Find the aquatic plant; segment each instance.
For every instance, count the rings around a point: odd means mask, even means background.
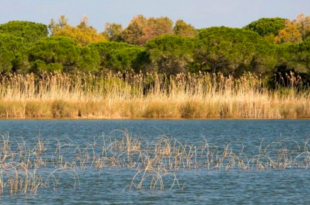
[[[194,144],[179,141],[175,138],[162,135],[153,140],[135,137],[125,131],[110,137],[102,136],[95,138],[91,141],[79,144],[69,141],[64,143],[57,139],[50,139],[44,140],[39,136],[35,139],[28,140],[22,139],[12,141],[8,135],[1,135],[0,144],[0,194],[37,193],[39,189],[56,188],[63,177],[71,177],[73,187],[78,185],[80,179],[79,170],[89,171],[98,170],[131,170],[134,174],[130,183],[125,189],[148,189],[163,190],[183,187],[182,180],[177,176],[181,173],[193,170],[216,171],[227,171],[231,170],[242,171],[279,170],[298,169],[308,169],[310,164],[309,137],[302,143],[289,138],[267,144],[261,141],[256,150],[245,152],[245,145],[240,141],[234,141],[227,144],[212,144],[205,139]]]

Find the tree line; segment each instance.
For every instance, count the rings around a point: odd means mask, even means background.
[[[38,73],[42,71],[75,73],[88,72],[95,74],[110,72],[148,73],[155,72],[167,75],[174,75],[178,73],[218,72],[236,77],[248,72],[272,78],[276,75],[293,72],[301,76],[304,83],[310,83],[310,17],[300,14],[293,20],[278,18],[263,18],[253,22],[242,28],[216,27],[197,29],[182,20],[174,22],[167,17],[149,18],[139,15],[133,18],[127,27],[123,29],[122,25],[114,23],[105,23],[105,30],[101,33],[89,25],[87,16],[84,16],[80,23],[76,26],[71,25],[64,15],[57,20],[51,20],[50,25],[24,21],[12,21],[0,25],[0,74],[5,75],[12,73]]]

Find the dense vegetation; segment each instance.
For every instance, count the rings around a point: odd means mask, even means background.
[[[114,23],[107,23],[104,32],[100,33],[88,24],[88,19],[85,15],[78,26],[72,26],[65,17],[61,16],[58,22],[52,20],[49,25],[24,21],[13,21],[0,25],[0,72],[3,76],[13,72],[21,74],[59,71],[73,74],[77,73],[90,72],[96,75],[112,72],[117,73],[150,73],[155,72],[164,74],[168,76],[183,72],[200,73],[198,72],[222,73],[226,76],[231,75],[237,78],[247,72],[249,72],[268,77],[272,83],[274,78],[285,78],[285,73],[293,72],[300,76],[304,84],[308,84],[310,80],[310,17],[300,14],[293,20],[278,18],[263,18],[251,23],[243,28],[216,27],[201,29],[196,29],[182,20],[178,20],[175,24],[167,17],[153,18],[147,18],[141,15],[134,17],[127,28],[123,29],[121,25]]]

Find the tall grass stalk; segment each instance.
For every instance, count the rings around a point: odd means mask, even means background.
[[[197,74],[179,74],[171,77],[155,74],[107,74],[100,76],[89,74],[81,74],[73,76],[57,73],[49,74],[45,73],[38,77],[33,74],[22,75],[14,74],[7,76],[0,76],[0,118],[7,118],[234,118],[255,119],[310,118],[310,96],[309,91],[301,86],[301,79],[292,73],[286,76],[288,87],[280,87],[281,78],[276,89],[272,90],[267,87],[266,80],[251,74],[246,74],[236,80],[232,76],[225,77],[220,74],[201,73]]]
[[[309,138],[299,142],[290,138],[286,138],[266,144],[262,141],[251,149],[247,149],[242,141],[238,140],[225,143],[210,143],[205,139],[195,143],[183,142],[177,139],[163,135],[151,139],[135,137],[126,131],[110,136],[100,136],[91,140],[77,143],[68,139],[62,140],[51,138],[43,140],[39,137],[35,139],[17,139],[13,140],[7,135],[0,135],[0,195],[9,195],[35,193],[42,189],[52,189],[60,186],[62,181],[71,182],[74,187],[79,185],[81,170],[91,172],[95,170],[101,171],[109,170],[132,173],[132,180],[125,188],[132,189],[147,189],[162,190],[176,188],[182,188],[182,173],[194,170],[212,171],[217,170],[226,171],[233,170],[237,171],[280,170],[308,170],[310,165]]]

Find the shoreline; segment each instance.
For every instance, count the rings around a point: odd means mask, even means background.
[[[107,118],[103,117],[91,118],[84,117],[82,118],[0,118],[0,121],[5,121],[14,120],[19,121],[17,120],[30,121],[37,121],[68,121],[262,121],[266,120],[275,121],[281,120],[286,121],[284,120],[293,121],[301,121],[306,120],[304,121],[310,120],[310,116],[309,118]]]

